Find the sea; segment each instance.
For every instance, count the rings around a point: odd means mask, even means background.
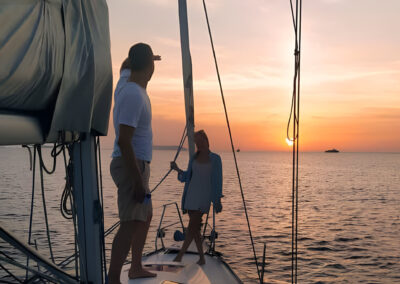
[[[400,283],[400,153],[317,153],[308,152],[299,154],[298,219],[298,252],[297,275],[298,283]],[[291,282],[292,242],[292,154],[288,152],[252,152],[240,151],[236,156],[258,262],[262,261],[263,248],[266,244],[265,283],[277,281]],[[232,152],[220,152],[223,164],[223,211],[216,216],[216,230],[218,234],[216,250],[222,253],[225,260],[245,283],[257,283],[257,272]],[[32,197],[32,173],[27,149],[20,147],[0,147],[0,219],[2,225],[22,240],[27,241]],[[65,186],[65,171],[62,156],[58,157],[54,175],[44,175],[44,191],[53,252],[57,264],[74,252],[74,234],[71,220],[64,219],[60,211],[60,199]],[[145,247],[145,253],[154,250],[157,230],[163,210],[163,204],[174,202],[180,205],[183,184],[178,181],[175,173],[171,173],[152,195],[154,209],[152,223]],[[103,148],[101,154],[102,177],[105,223],[106,230],[118,221],[116,194],[116,188],[109,174],[111,149]],[[32,242],[43,255],[49,256],[39,172],[36,170],[35,183],[32,234]],[[155,150],[151,164],[150,188],[154,187],[168,171],[170,162],[175,156],[174,150]],[[180,225],[174,223],[179,220],[176,207],[170,205],[166,210],[162,226],[172,225],[164,229],[166,246]],[[176,161],[181,168],[187,167],[188,153],[184,150]],[[50,155],[50,149],[45,148],[43,153],[46,166],[51,169],[53,161]],[[106,253],[109,261],[113,233],[106,237]],[[0,241],[0,252],[14,255],[15,251]],[[0,269],[0,279],[6,273]],[[187,215],[182,218],[187,224]]]

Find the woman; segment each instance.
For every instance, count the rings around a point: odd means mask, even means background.
[[[194,141],[197,147],[197,151],[194,156],[190,159],[187,171],[182,171],[175,162],[171,162],[171,169],[178,171],[178,180],[185,183],[182,199],[182,210],[188,212],[189,216],[189,224],[186,233],[185,240],[182,247],[174,261],[180,262],[182,258],[194,238],[200,257],[197,263],[201,265],[205,264],[205,261],[200,232],[201,223],[203,214],[209,212],[211,201],[217,213],[221,212],[222,208],[221,202],[222,192],[222,165],[220,156],[214,153],[209,150],[209,142],[206,133],[202,130],[194,133]]]

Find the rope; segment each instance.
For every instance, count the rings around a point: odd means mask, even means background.
[[[187,126],[185,126],[180,142],[176,153],[173,161],[175,162],[178,157],[181,150],[183,146],[185,140],[187,136]],[[169,169],[169,170],[160,181],[151,191],[152,194],[158,187],[167,177],[172,171],[172,169]]]
[[[85,237],[86,235],[86,216],[84,215],[85,209],[85,201],[83,187],[83,183],[84,179],[83,175],[83,171],[81,169],[80,173],[81,177],[80,176],[81,186],[82,191],[81,189],[80,191],[81,196],[83,211],[82,209],[83,215],[83,227],[82,225],[83,231],[82,233]],[[78,163],[80,163],[80,168],[83,169],[82,152],[82,143],[79,143],[79,158],[80,156]],[[86,279],[82,279],[81,277],[81,281],[87,281],[87,277],[88,277],[87,272],[88,271],[87,262],[85,262],[85,266],[81,268],[83,268],[83,273],[86,277]],[[87,256],[87,248],[85,243],[84,250],[84,255]],[[82,277],[82,272],[81,275]]]
[[[48,220],[47,208],[46,203],[44,186],[43,171],[44,170],[48,173],[50,172],[45,168],[42,158],[41,151],[41,145],[35,145],[35,148],[38,152],[39,157],[40,161],[40,177],[41,187],[42,199],[45,221],[47,238],[50,254],[51,259],[53,263],[55,262],[53,253],[52,248],[50,232]],[[54,159],[53,169],[50,171],[52,174],[55,170],[56,163]]]
[[[45,196],[44,183],[43,170],[49,175],[54,173],[56,168],[56,159],[59,154],[63,153],[66,172],[66,184],[61,198],[60,207],[61,212],[64,218],[69,219],[73,219],[75,235],[76,237],[76,225],[74,215],[72,194],[70,174],[68,173],[69,169],[67,165],[65,151],[65,144],[63,143],[57,144],[55,142],[51,154],[54,160],[53,161],[52,169],[48,170],[43,161],[43,157],[41,149],[41,145],[34,145],[33,162],[30,152],[30,167],[33,168],[32,181],[32,191],[29,227],[28,240],[28,244],[32,245],[31,239],[32,235],[35,190],[36,164],[36,152],[38,153],[40,174],[41,191],[46,231],[51,260],[55,263],[53,252],[51,239],[49,222],[48,221],[47,204]],[[78,274],[77,264],[77,260],[75,259],[76,274]],[[67,207],[68,199],[70,203],[70,208]],[[27,258],[27,268],[29,265],[29,258]],[[28,269],[27,271],[26,278],[28,277]],[[30,151],[29,146],[25,146]],[[76,248],[76,239],[75,242],[75,252]]]
[[[10,276],[15,280],[20,283],[24,283],[24,282],[20,280],[12,273],[5,267],[1,264],[0,263],[0,268],[6,272]],[[14,261],[14,259],[6,254],[4,252],[0,251],[0,254],[4,256],[5,256],[5,258],[9,260]],[[9,282],[5,280],[3,280],[7,278],[6,274],[5,276],[0,277],[0,283],[15,283],[13,282]],[[28,275],[28,272],[27,273]],[[27,279],[27,276],[26,277]]]
[[[56,168],[56,158],[58,154],[57,155],[53,155],[53,153],[57,153],[58,152],[53,150],[57,147],[56,143],[54,143],[54,145],[53,149],[51,153],[51,155],[53,158],[53,163],[52,170],[48,170],[44,163],[42,156],[41,145],[36,145],[36,150],[37,148],[40,163],[40,167],[43,168],[46,173],[50,175],[53,174]]]
[[[32,162],[30,157],[31,165],[32,170],[33,168],[32,175],[32,188],[31,201],[30,218],[29,223],[28,240],[28,244],[31,245],[31,240],[33,221],[33,216],[34,200],[35,184],[36,164],[36,151],[34,147],[34,152],[33,164],[32,166]],[[29,265],[29,256],[27,259],[27,268]],[[28,277],[28,269],[26,272],[26,280]]]
[[[300,65],[301,43],[302,6],[302,0],[296,0],[296,8],[294,11],[292,0],[290,0],[290,4],[294,29],[295,35],[295,50],[294,54],[295,58],[295,62],[293,84],[293,88],[291,108],[287,128],[287,137],[289,140],[294,142],[292,150],[293,155],[292,162],[292,243],[291,247],[292,251],[291,256],[291,283],[297,283],[298,259],[298,179],[299,138],[299,125],[300,103]],[[289,131],[292,115],[293,117],[293,138],[289,138]]]
[[[99,182],[100,188],[100,194],[99,199],[100,197],[101,212],[100,233],[101,237],[102,253],[102,261],[104,273],[104,276],[102,273],[102,281],[107,278],[106,257],[105,241],[104,224],[104,214],[103,193],[102,173],[101,160],[100,137],[98,136],[97,135],[96,144],[96,154],[95,156],[96,160],[96,164],[98,167],[96,166],[96,175]]]
[[[226,104],[223,92],[222,86],[217,60],[214,46],[207,12],[205,0],[203,0],[203,5],[206,18],[209,35],[210,40],[214,59],[217,74],[220,90],[221,96],[224,108],[225,116],[228,129],[229,133],[230,141],[236,169],[240,190],[247,223],[250,238],[254,256],[254,259],[256,264],[258,277],[261,281],[261,276],[260,271],[258,265],[257,257],[254,244],[248,213],[243,190],[240,175],[237,161],[235,151],[229,120],[227,110]]]
[[[32,171],[32,153],[30,148],[29,145],[22,145],[23,148],[27,148],[27,149],[29,153],[30,168],[30,171]]]
[[[42,199],[43,207],[47,238],[51,260],[55,263],[51,240],[50,229],[48,219],[46,200],[45,196],[44,183],[43,171],[50,175],[54,173],[56,169],[56,164],[57,156],[63,153],[64,157],[64,162],[66,166],[65,147],[64,143],[57,144],[55,142],[51,152],[51,157],[53,157],[53,164],[51,170],[47,169],[43,160],[43,157],[41,149],[42,145],[34,145],[35,152],[34,159],[34,169],[35,167],[36,155],[36,151],[37,151],[39,159],[40,178]],[[67,219],[72,219],[72,210],[73,204],[71,195],[72,193],[71,188],[71,184],[67,173],[66,181],[66,185],[63,192],[60,206],[62,215]],[[32,224],[33,210],[34,193],[34,189],[35,169],[33,172],[32,201],[31,206],[30,233],[28,243],[30,242]],[[67,209],[67,204],[68,198],[70,201],[71,209]],[[76,233],[75,223],[74,219],[74,229]]]
[[[5,271],[13,280],[18,282],[19,283],[25,283],[19,279],[5,267],[1,264],[0,265],[1,270]],[[2,276],[0,279],[0,283],[16,283],[14,282],[13,282],[5,280],[6,277],[7,279],[7,276]]]
[[[60,209],[62,216],[66,219],[73,219],[73,196],[71,183],[70,168],[68,164],[66,159],[65,148],[63,148],[63,155],[64,163],[66,178],[66,182],[62,195],[60,203]],[[70,208],[66,207],[69,202]]]
[[[65,219],[72,219],[73,223],[74,231],[74,248],[75,274],[77,278],[79,274],[78,265],[78,257],[77,238],[78,234],[77,230],[76,217],[76,211],[73,196],[72,180],[73,178],[72,166],[71,155],[71,147],[67,146],[69,158],[68,164],[66,159],[65,146],[63,149],[63,155],[64,165],[66,177],[66,186],[65,186],[61,201],[60,210]],[[70,204],[70,208],[68,211],[66,204],[68,199]],[[63,263],[58,264],[61,266]]]

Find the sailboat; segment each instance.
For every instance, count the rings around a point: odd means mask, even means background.
[[[38,156],[41,175],[43,170],[49,173],[42,160],[41,147],[46,143],[54,143],[54,162],[59,154],[69,150],[69,164],[65,163],[67,179],[72,193],[71,204],[77,247],[74,256],[77,261],[75,275],[68,274],[53,259],[49,260],[31,247],[31,226],[29,230],[28,243],[21,241],[1,224],[0,237],[28,258],[26,263],[2,257],[0,261],[26,270],[25,281],[35,281],[39,279],[59,283],[103,283],[107,281],[102,200],[99,181],[97,153],[99,149],[97,137],[107,134],[112,92],[112,77],[107,5],[105,0],[83,2],[72,0],[47,2],[8,2],[6,8],[0,12],[0,17],[8,20],[3,29],[9,31],[8,37],[2,39],[3,44],[1,52],[2,65],[9,67],[0,87],[0,145],[32,145],[27,147],[34,150],[34,169],[36,164],[36,152]],[[161,237],[162,247],[147,255],[143,261],[145,266],[158,271],[158,277],[153,279],[135,280],[134,283],[242,283],[238,277],[215,249],[216,232],[212,229],[206,249],[206,265],[200,266],[194,263],[190,248],[182,263],[171,263],[178,246],[165,246]],[[189,48],[186,0],[179,0],[179,8],[187,133],[190,156],[194,153],[193,133],[194,125],[194,112],[191,58]],[[125,269],[121,279],[128,284],[127,274]],[[52,257],[50,234],[48,230],[49,250]],[[12,280],[18,278],[7,270]],[[34,196],[32,192],[32,213]],[[33,180],[33,192],[36,185]],[[213,211],[212,218],[216,219]]]
[[[45,167],[41,152],[42,144],[53,143],[54,167],[58,155],[64,154],[67,196],[65,200],[69,200],[72,224],[76,239],[75,253],[57,265],[52,256],[50,234],[47,230],[51,261],[34,250],[31,241],[31,225],[27,243],[18,239],[0,223],[0,238],[25,256],[27,262],[0,256],[0,262],[27,270],[22,281],[31,282],[42,280],[55,283],[107,283],[102,195],[101,186],[101,170],[98,166],[100,149],[98,136],[107,135],[112,93],[112,77],[107,5],[105,0],[87,1],[64,0],[60,1],[16,2],[8,1],[4,9],[0,10],[0,16],[6,24],[2,29],[9,33],[2,33],[0,54],[6,74],[2,73],[0,88],[0,145],[25,145],[34,150],[33,169],[35,169],[37,154],[40,171],[44,206],[43,172],[54,172]],[[203,233],[206,256],[206,264],[202,266],[195,264],[195,250],[189,248],[182,263],[171,262],[180,247],[179,242],[184,232],[184,227],[177,203],[170,203],[163,206],[176,206],[178,219],[182,228],[181,232],[177,231],[176,238],[177,243],[165,245],[163,231],[165,227],[162,217],[157,233],[155,250],[143,257],[143,266],[157,271],[157,278],[128,280],[126,265],[120,278],[125,283],[243,283],[216,249],[215,210],[207,217]],[[191,56],[189,48],[186,0],[178,0],[186,119],[189,155],[194,154],[194,110]],[[259,279],[263,283],[264,266],[259,270],[249,223],[249,230]],[[71,259],[75,259],[75,275],[62,269]],[[213,219],[210,233],[205,235],[209,217]],[[11,280],[19,279],[11,271],[4,269]],[[235,152],[227,118],[233,156]],[[31,209],[33,207],[33,192],[36,184],[33,180]],[[47,225],[46,211],[44,207],[45,219]],[[247,211],[243,201],[247,220]],[[295,244],[297,253],[297,238]]]

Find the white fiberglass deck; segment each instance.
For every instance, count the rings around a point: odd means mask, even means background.
[[[176,252],[171,252],[167,249],[150,255],[143,258],[143,264],[145,268],[157,274],[157,277],[153,278],[145,278],[132,280],[128,279],[128,272],[130,265],[124,265],[121,275],[121,283],[138,284],[156,284],[190,283],[194,284],[199,283],[205,284],[212,283],[228,284],[242,283],[224,261],[220,257],[216,256],[205,255],[206,263],[205,265],[199,265],[196,263],[199,258],[198,254],[189,252],[185,254],[181,262],[172,262],[176,255]]]

